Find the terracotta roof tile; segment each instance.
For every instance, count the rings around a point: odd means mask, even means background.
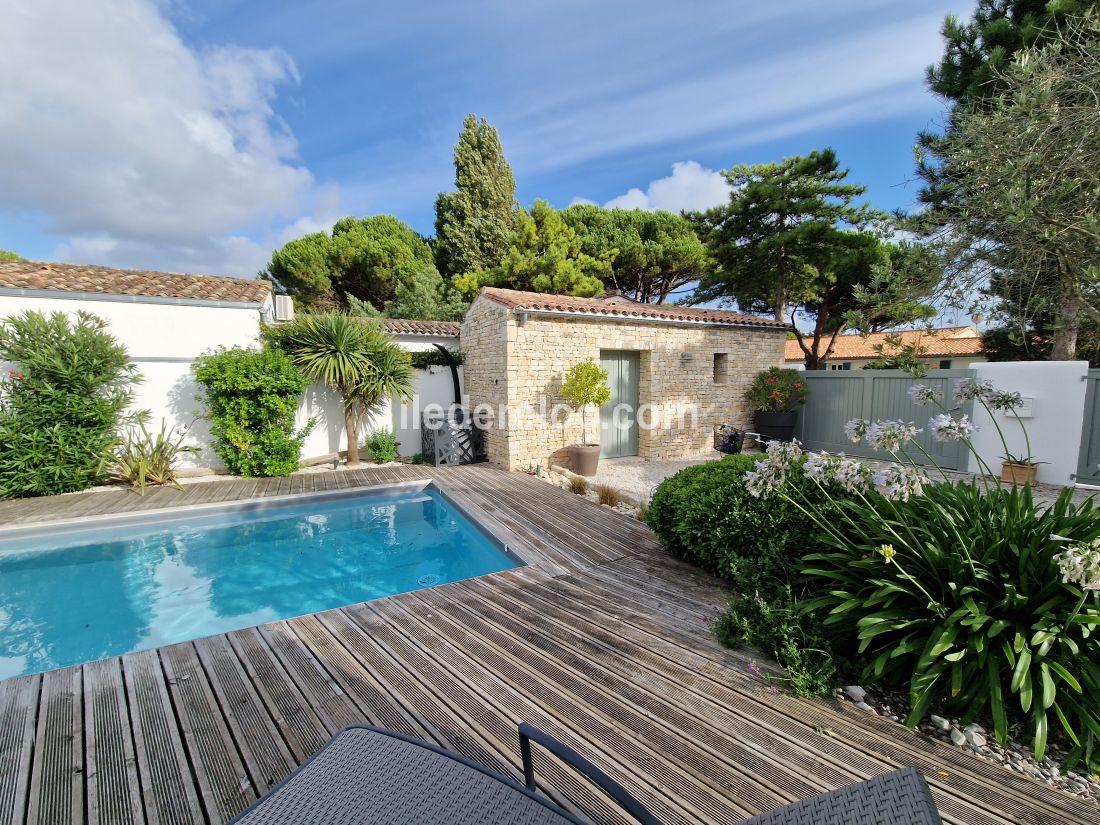
[[[0,265],[0,288],[43,290],[184,299],[261,303],[272,293],[270,282],[260,280],[135,270],[126,270],[100,266],[24,261],[2,261]]]
[[[982,346],[981,334],[973,327],[963,326],[936,329],[873,333],[867,336],[856,334],[846,334],[838,336],[828,361],[877,358],[874,346],[885,342],[885,336],[889,334],[898,335],[904,345],[915,344],[924,349],[920,357],[934,357],[972,355],[980,353]],[[789,362],[800,362],[804,360],[804,355],[796,340],[787,340],[785,348],[785,360]]]
[[[395,319],[382,319],[381,323],[384,330],[392,334],[429,335],[439,336],[458,337],[460,333],[460,326],[459,322],[425,320]]]
[[[631,319],[675,320],[770,328],[786,328],[784,323],[773,320],[726,310],[643,303],[634,302],[619,296],[586,298],[485,287],[481,294],[487,298],[512,309],[539,310],[565,312],[579,315],[590,314]]]

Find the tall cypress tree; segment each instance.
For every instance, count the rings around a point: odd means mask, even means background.
[[[454,154],[456,191],[438,194],[435,206],[436,212],[434,249],[438,268],[446,276],[462,276],[498,267],[508,250],[510,239],[516,225],[515,182],[511,168],[503,154],[499,134],[487,121],[471,114],[466,117]]]

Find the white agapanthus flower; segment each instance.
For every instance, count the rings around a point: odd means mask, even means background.
[[[970,378],[962,380],[956,387],[954,395],[956,399],[965,401],[981,399],[985,398],[994,392],[992,382],[986,379]]]
[[[907,394],[913,404],[924,407],[927,403],[935,401],[941,397],[941,393],[926,385],[922,384],[915,384],[908,389]]]
[[[928,428],[936,440],[941,442],[954,441],[971,437],[970,436],[977,429],[966,414],[957,419],[948,414],[941,414],[929,419]]]
[[[1077,584],[1087,591],[1100,590],[1100,539],[1095,539],[1089,543],[1082,545],[1072,545],[1062,552],[1054,556],[1060,569],[1064,582]]]
[[[841,458],[835,468],[833,476],[835,482],[849,492],[860,492],[868,490],[873,482],[873,474],[870,468],[862,462],[856,459],[846,458]]]
[[[867,444],[873,448],[888,452],[895,453],[917,435],[921,430],[911,423],[907,423],[900,420],[894,421],[876,421],[867,428],[866,436]]]
[[[746,490],[754,497],[758,498],[767,496],[784,485],[786,481],[786,474],[784,470],[775,466],[767,460],[756,461],[755,470],[744,473],[744,479]]]
[[[810,452],[803,467],[803,474],[808,478],[821,484],[827,484],[835,478],[836,469],[843,458],[843,455],[834,455],[818,452]]]
[[[876,487],[883,496],[892,500],[908,501],[913,496],[919,496],[923,491],[924,484],[928,483],[928,479],[918,468],[908,465],[902,465],[894,463],[876,473],[873,480]]]
[[[768,443],[765,454],[765,459],[756,462],[755,470],[747,472],[744,477],[746,489],[755,497],[765,496],[785,485],[788,470],[802,457],[800,442],[795,439],[790,442],[772,441]]]
[[[856,418],[847,422],[844,428],[845,436],[853,443],[859,443],[866,435],[871,424],[869,420]]]

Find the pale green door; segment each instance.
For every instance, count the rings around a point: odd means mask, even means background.
[[[639,404],[639,353],[635,351],[601,351],[601,367],[608,372],[608,383],[611,393],[609,401],[600,408],[601,456],[609,458],[638,455],[638,435],[637,412]]]

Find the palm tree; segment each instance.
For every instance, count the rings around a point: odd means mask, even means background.
[[[312,379],[326,384],[339,392],[343,400],[344,419],[348,445],[347,465],[358,465],[360,429],[367,416],[379,410],[388,397],[407,401],[412,395],[414,374],[408,355],[371,320],[334,312],[314,315],[303,315],[289,325],[268,328],[266,335],[268,341],[286,351],[301,370]]]

